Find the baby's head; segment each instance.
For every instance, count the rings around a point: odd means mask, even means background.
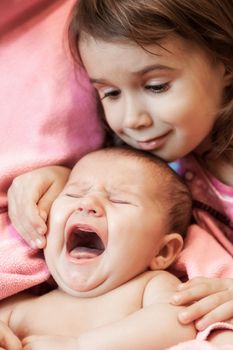
[[[187,188],[170,168],[162,161],[147,153],[126,148],[110,148],[93,152],[85,156],[76,164],[64,189],[52,206],[49,223],[49,230],[45,255],[48,266],[59,287],[70,294],[78,296],[93,296],[101,294],[115,288],[138,275],[150,269],[154,270],[165,269],[173,262],[180,251],[183,243],[182,237],[185,233],[190,220],[191,210],[191,197]]]
[[[103,114],[110,128],[125,142],[133,147],[146,150],[167,161],[178,159],[194,150],[201,154],[218,154],[232,152],[233,104],[233,61],[232,0],[201,0],[197,1],[183,0],[118,0],[79,0],[75,5],[69,28],[70,43],[74,55],[82,63],[96,88],[103,108]]]

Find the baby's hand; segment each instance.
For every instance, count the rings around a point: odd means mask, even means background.
[[[12,184],[8,191],[8,213],[11,220],[16,229],[27,242],[34,248],[44,248],[46,244],[46,240],[45,236],[47,229],[46,222],[51,205],[54,200],[64,187],[70,173],[70,169],[60,166],[50,166],[37,169],[19,176],[13,180]]]
[[[195,325],[198,331],[204,330],[208,326],[216,322],[225,321],[230,321],[233,317],[233,279],[229,278],[228,279],[198,277],[178,286],[178,292],[173,297],[171,302],[175,305],[184,305],[191,304],[181,311],[179,315],[179,321],[184,324],[187,324],[195,320]]]
[[[6,324],[0,321],[0,349],[9,350],[22,350],[22,347],[21,342],[18,338]]]

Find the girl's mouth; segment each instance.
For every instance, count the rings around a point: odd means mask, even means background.
[[[165,134],[161,136],[157,137],[156,138],[145,141],[137,141],[138,144],[142,150],[151,151],[155,150],[163,146],[166,141],[167,136],[170,134],[170,131]]]
[[[70,230],[66,244],[66,249],[69,256],[73,259],[78,259],[76,260],[85,259],[92,259],[100,255],[105,251],[105,247],[103,242],[97,232],[88,229],[80,226],[74,226]]]

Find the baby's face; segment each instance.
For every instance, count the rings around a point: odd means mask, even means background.
[[[84,291],[86,296],[92,296],[104,293],[118,286],[139,274],[147,270],[153,257],[159,252],[161,242],[165,234],[167,220],[166,211],[160,203],[161,191],[161,174],[159,180],[156,179],[156,172],[151,170],[151,166],[140,160],[126,156],[107,154],[102,151],[84,157],[75,167],[67,184],[52,206],[49,225],[49,232],[45,254],[49,269],[60,287],[69,294],[82,297]]]

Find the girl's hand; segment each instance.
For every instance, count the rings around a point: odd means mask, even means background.
[[[210,325],[216,322],[233,320],[233,279],[229,278],[227,279],[198,277],[178,286],[178,292],[173,297],[171,302],[175,305],[184,305],[191,304],[181,311],[178,317],[181,323],[186,324],[195,321],[196,330],[200,331],[203,330]]]
[[[34,170],[19,176],[13,180],[12,184],[8,191],[8,213],[11,220],[16,229],[27,242],[34,248],[44,248],[46,244],[46,240],[45,236],[47,229],[46,222],[51,205],[54,200],[63,188],[70,174],[70,169],[60,166],[50,166]]]
[[[22,350],[22,347],[21,342],[18,338],[6,324],[0,321],[0,349],[11,350]]]

